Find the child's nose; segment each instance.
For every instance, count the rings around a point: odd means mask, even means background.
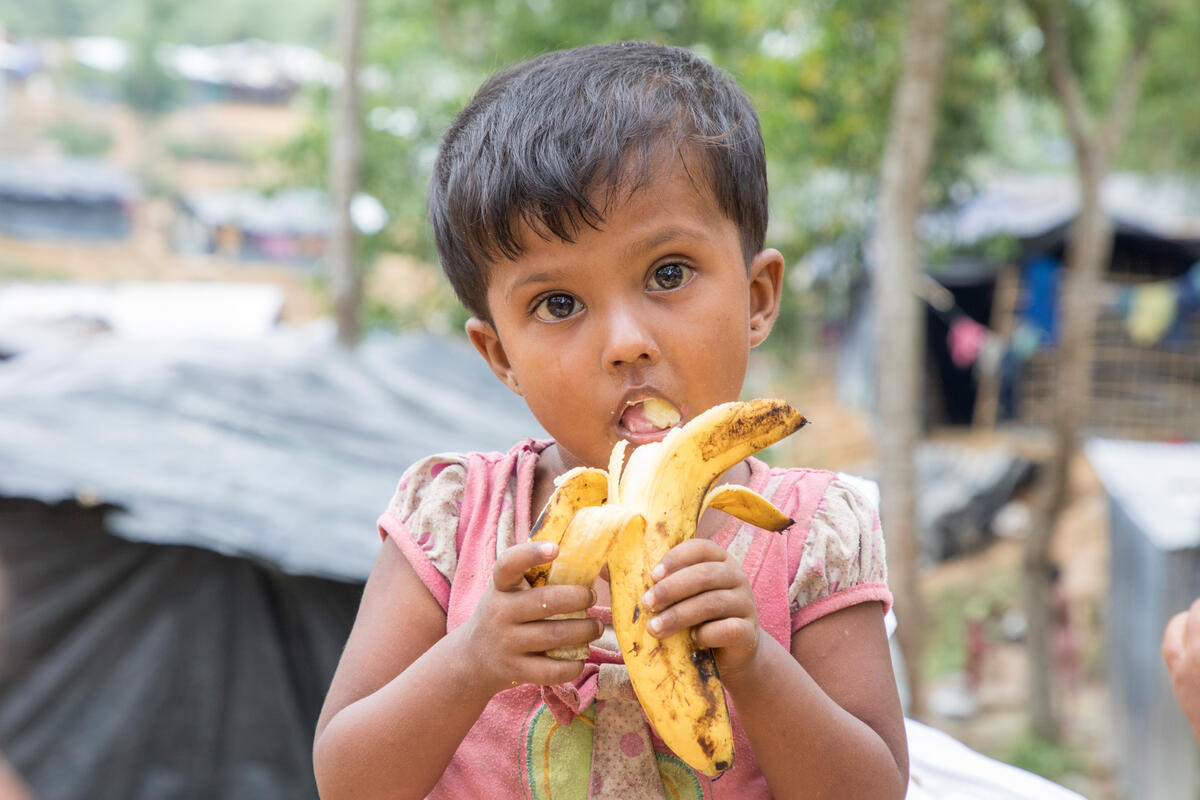
[[[629,310],[619,309],[610,314],[605,333],[606,337],[603,359],[605,370],[613,371],[625,365],[639,364],[644,365],[657,363],[661,354],[655,337],[643,318]]]

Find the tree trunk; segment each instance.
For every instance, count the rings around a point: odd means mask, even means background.
[[[359,189],[362,152],[360,120],[360,93],[358,79],[363,11],[363,0],[342,0],[337,21],[336,46],[343,68],[343,78],[333,92],[329,150],[328,178],[332,209],[332,217],[326,252],[335,309],[338,343],[344,347],[352,347],[359,340],[361,324],[362,282],[358,261],[356,234],[350,211],[351,201]]]
[[[1101,125],[1094,122],[1078,77],[1070,63],[1066,30],[1060,7],[1031,1],[1031,7],[1043,33],[1047,71],[1072,143],[1079,183],[1079,211],[1071,230],[1059,304],[1060,332],[1057,357],[1052,436],[1053,450],[1039,489],[1030,535],[1025,544],[1024,558],[1031,720],[1034,733],[1047,740],[1057,739],[1061,732],[1061,708],[1054,700],[1062,695],[1056,691],[1057,676],[1052,647],[1050,553],[1055,527],[1069,499],[1069,468],[1077,449],[1080,429],[1086,420],[1092,388],[1092,358],[1100,284],[1112,250],[1112,222],[1103,208],[1101,192],[1106,174],[1128,126],[1144,77],[1151,27],[1138,27],[1124,71]]]
[[[921,674],[924,618],[918,579],[919,541],[916,510],[917,487],[914,455],[920,426],[920,389],[923,372],[923,318],[917,291],[921,263],[916,225],[936,127],[945,56],[949,0],[911,0],[904,35],[901,67],[883,162],[875,272],[881,513],[888,542],[888,568],[899,625],[897,631],[911,693],[910,716],[920,716],[924,707]]]
[[[1091,366],[1100,284],[1112,247],[1112,223],[1101,204],[1101,190],[1105,168],[1095,157],[1078,157],[1080,210],[1070,233],[1060,304],[1061,332],[1057,357],[1053,420],[1053,450],[1038,494],[1033,528],[1025,546],[1026,594],[1030,668],[1030,696],[1033,731],[1040,737],[1053,740],[1060,734],[1062,710],[1058,701],[1056,665],[1052,649],[1051,544],[1058,519],[1069,500],[1070,465],[1078,444],[1080,429],[1088,411],[1092,383]]]

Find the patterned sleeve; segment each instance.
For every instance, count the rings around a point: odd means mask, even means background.
[[[377,523],[381,538],[390,538],[400,549],[444,610],[448,604],[450,587],[457,564],[457,530],[466,475],[466,457],[459,454],[440,454],[418,461],[406,470],[400,480],[394,496]]]
[[[789,589],[789,598],[793,632],[820,617],[862,602],[878,601],[883,603],[885,612],[891,606],[892,598],[887,586],[885,547],[877,511],[872,503],[860,491],[845,480],[835,479],[828,485],[812,518],[810,528],[803,545],[798,568]]]

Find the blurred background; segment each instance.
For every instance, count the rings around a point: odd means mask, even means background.
[[[0,740],[12,798],[314,798],[309,751],[316,717],[379,542],[371,527],[410,461],[443,450],[498,449],[543,432],[464,341],[462,312],[438,270],[424,213],[426,186],[441,132],[486,76],[499,67],[556,48],[639,37],[690,48],[733,74],[761,114],[772,188],[769,241],[789,262],[783,317],[754,357],[746,396],[783,395],[817,423],[765,454],[770,461],[846,471],[879,482],[899,627],[894,641],[908,714],[991,756],[1101,800],[1200,797],[1200,754],[1172,695],[1158,647],[1165,621],[1200,592],[1200,7],[1189,0],[1075,0],[1071,2],[592,0],[207,0],[0,0],[0,557],[4,588],[0,646]]]

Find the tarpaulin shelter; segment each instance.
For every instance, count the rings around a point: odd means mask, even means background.
[[[315,797],[310,754],[316,718],[379,543],[373,526],[405,466],[423,455],[444,450],[504,448],[525,435],[543,435],[531,416],[463,342],[427,335],[372,339],[350,354],[313,335],[279,332],[255,340],[160,342],[94,335],[31,348],[0,362],[0,556],[8,589],[0,667],[0,748],[41,799],[62,800],[197,798],[261,800]]]
[[[35,239],[114,240],[127,238],[132,228],[132,208],[141,199],[141,188],[136,178],[113,164],[99,160],[75,158],[68,159],[0,157],[0,233],[9,236]]]
[[[970,198],[921,218],[920,230],[930,262],[926,266],[926,417],[931,425],[989,424],[1005,420],[1036,427],[1049,424],[1053,394],[1059,297],[1066,252],[1078,206],[1076,185],[1071,176],[1011,176],[986,183]],[[1200,364],[1200,186],[1123,174],[1109,177],[1102,198],[1114,225],[1114,243],[1097,302],[1100,310],[1093,352],[1093,388],[1086,428],[1103,434],[1156,438],[1194,438],[1200,435],[1200,389],[1196,377]],[[865,269],[841,262],[824,270],[857,269],[861,274],[840,342],[838,385],[841,399],[861,407],[873,407],[873,324],[870,274],[876,259],[864,257]]]
[[[928,352],[940,375],[945,421],[989,424],[999,418],[1039,427],[1051,421],[1057,369],[1058,319],[1066,256],[1079,203],[1072,181],[1056,177],[1004,179],[984,187],[975,197],[926,221],[927,237],[974,255],[975,275],[963,281],[961,271],[929,269],[954,295],[953,309],[928,305]],[[1200,189],[1193,185],[1118,173],[1105,182],[1102,200],[1114,226],[1112,249],[1099,286],[1097,327],[1091,348],[1092,391],[1084,427],[1107,434],[1152,438],[1193,438],[1200,435],[1200,401],[1195,369],[1200,366]],[[1002,258],[988,257],[987,241],[1010,240],[1009,252]]]

